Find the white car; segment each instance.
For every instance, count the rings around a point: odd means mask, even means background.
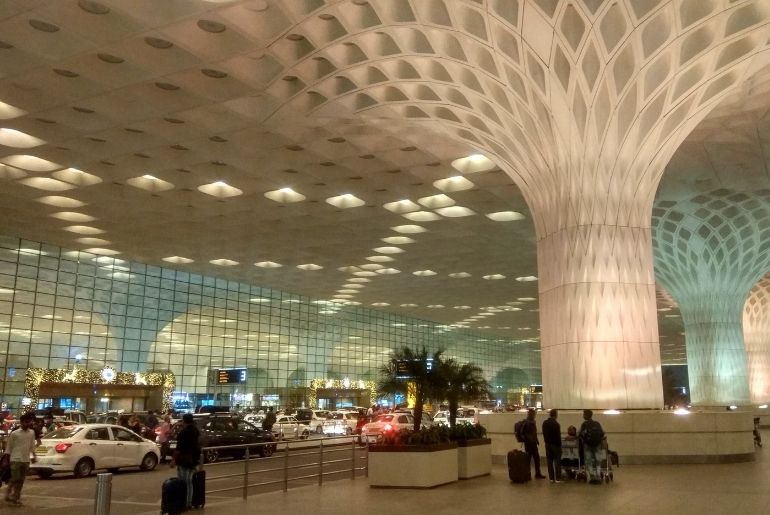
[[[56,473],[74,473],[75,477],[89,476],[95,469],[107,469],[111,471],[128,467],[138,467],[142,470],[153,470],[159,461],[159,452],[155,443],[139,436],[134,432],[120,426],[105,424],[85,424],[60,428],[42,437],[42,445],[36,448],[37,462],[31,464],[30,469],[42,478],[47,478]]]
[[[469,407],[471,408],[458,408],[455,423],[456,425],[465,423],[472,424],[477,423],[477,408]],[[449,411],[438,411],[433,418],[433,423],[436,425],[440,425],[449,426]]]
[[[328,436],[339,435],[352,435],[356,427],[359,416],[358,412],[348,411],[331,412],[328,419],[323,424],[323,433]]]
[[[384,436],[397,433],[402,429],[414,430],[414,419],[412,415],[407,413],[392,413],[377,416],[374,421],[366,424],[362,427],[361,440],[364,442],[377,442]]]
[[[309,437],[310,432],[308,426],[299,423],[299,422],[294,416],[278,415],[272,429],[272,431],[276,439],[295,438],[305,439]]]
[[[323,432],[323,425],[330,412],[323,410],[317,410],[306,408],[300,408],[296,411],[295,416],[300,423],[308,426],[311,432],[314,432],[320,434]]]
[[[262,427],[262,423],[265,418],[265,414],[248,414],[243,417],[245,421],[257,426],[258,427]]]

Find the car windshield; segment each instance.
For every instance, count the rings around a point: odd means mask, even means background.
[[[70,438],[82,430],[82,426],[68,426],[59,428],[44,436],[43,439],[66,439]]]

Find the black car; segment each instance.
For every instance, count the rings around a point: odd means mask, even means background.
[[[200,440],[201,447],[210,447],[264,443],[275,441],[272,433],[256,426],[238,417],[228,416],[195,416],[194,421],[201,433]],[[244,458],[246,449],[210,449],[204,452],[205,463],[215,462],[222,456],[231,456],[235,458]],[[276,449],[276,444],[256,446],[248,449],[251,456],[258,455],[264,457],[270,457]],[[175,449],[177,437],[183,426],[182,421],[173,425],[169,441],[171,450]]]

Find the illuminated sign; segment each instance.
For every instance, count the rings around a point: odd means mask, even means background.
[[[238,369],[219,369],[217,372],[217,384],[228,384],[245,383],[247,380],[247,369],[243,368]]]

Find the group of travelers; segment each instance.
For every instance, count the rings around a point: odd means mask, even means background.
[[[586,468],[588,483],[593,484],[601,484],[601,476],[599,471],[600,457],[604,432],[600,422],[593,420],[593,411],[587,408],[583,413],[583,421],[579,431],[573,426],[569,426],[567,435],[563,440],[570,441],[577,440],[580,444]],[[562,452],[562,442],[561,427],[558,421],[558,410],[552,408],[549,412],[549,417],[542,423],[542,432],[545,448],[548,477],[552,483],[561,483],[562,472],[561,468]],[[538,433],[535,419],[536,409],[529,409],[525,420],[519,422],[514,428],[517,438],[523,442],[525,451],[535,467],[535,479],[546,479],[541,470]]]

